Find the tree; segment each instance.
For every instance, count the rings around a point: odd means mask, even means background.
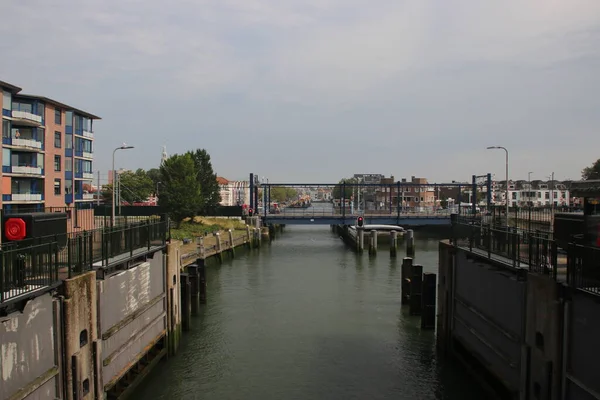
[[[182,155],[174,155],[163,162],[160,168],[161,185],[160,190],[160,195],[158,199],[159,205],[165,208],[178,229],[183,219],[188,217],[192,218],[196,216],[202,205],[202,198],[201,187],[198,178],[198,171],[190,152]]]
[[[344,198],[349,200],[351,198],[353,191],[353,185],[359,184],[356,178],[344,178],[334,187],[332,195],[334,199],[342,199],[342,184],[346,184],[344,192]]]
[[[145,202],[153,192],[154,188],[152,180],[148,177],[143,169],[139,169],[135,172],[126,171],[119,174],[120,186],[121,191],[120,196],[121,200],[131,204],[135,202]],[[102,196],[106,202],[111,203],[113,186],[112,184],[104,185]]]
[[[156,191],[157,186],[161,181],[161,177],[160,170],[157,168],[153,168],[146,171],[146,175],[152,180],[154,188],[154,191]]]
[[[599,159],[590,166],[583,169],[582,172],[582,178],[585,180],[595,180],[600,179],[600,159]]]
[[[271,187],[270,192],[270,197],[271,201],[280,203],[292,200],[297,199],[298,193],[295,189],[288,187]]]
[[[208,214],[209,211],[217,207],[221,201],[219,185],[217,181],[217,176],[213,170],[209,153],[204,149],[198,149],[195,151],[186,153],[190,155],[194,162],[197,173],[197,179],[200,185],[202,202],[199,210],[201,214]]]

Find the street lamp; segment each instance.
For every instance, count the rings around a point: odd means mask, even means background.
[[[531,171],[529,172],[528,173],[528,181],[529,185],[528,200],[529,203],[533,203],[531,201],[532,188],[531,181],[531,175],[533,172]],[[532,204],[528,204],[528,206],[532,206]]]
[[[508,151],[505,147],[499,146],[490,146],[486,148],[489,149],[501,149],[505,151],[506,155],[505,164],[506,162],[506,195],[505,193],[506,199],[506,223],[508,227],[509,207],[509,155]]]
[[[124,143],[123,145],[114,149],[112,157],[112,205],[111,226],[114,226],[115,220],[115,179],[116,175],[115,166],[115,155],[116,151],[120,150],[133,149],[134,147],[135,146],[131,146]]]

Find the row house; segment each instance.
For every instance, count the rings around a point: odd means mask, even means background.
[[[553,205],[556,207],[577,205],[579,199],[572,199],[568,188],[568,184],[560,181],[545,181],[537,180],[531,181],[520,180],[516,181],[509,181],[508,189],[509,203],[510,207],[519,206],[521,207],[526,206],[540,207]],[[506,204],[506,186],[504,180],[494,185],[492,200],[493,204]]]
[[[101,118],[71,106],[43,96],[21,94],[21,88],[0,80],[0,95],[2,150],[0,157],[2,164],[2,196],[0,200],[0,206],[4,212],[24,212],[41,211],[55,207],[70,208],[70,216],[75,209],[85,213],[90,213],[94,198],[93,194],[85,193],[84,188],[90,185],[93,179],[93,147],[94,139],[93,122]],[[83,226],[78,221],[93,221],[86,216],[79,219],[79,211],[76,211],[72,228],[81,229],[91,228]]]

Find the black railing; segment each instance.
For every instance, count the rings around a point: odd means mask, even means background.
[[[551,231],[552,225],[554,221],[554,215],[557,213],[569,213],[582,212],[579,208],[563,206],[558,206],[553,208],[549,207],[510,207],[508,214],[508,225],[512,226],[524,231]],[[496,226],[507,225],[506,210],[505,206],[495,206],[490,207],[487,211],[487,215],[492,220],[492,225]]]
[[[600,295],[600,248],[571,243],[568,248],[567,265],[567,281],[569,286],[599,295]]]
[[[142,222],[121,226],[69,233],[62,237],[55,236],[41,237],[20,242],[11,242],[3,243],[0,252],[0,303],[42,288],[57,285],[63,280],[93,270],[103,271],[138,255],[142,255],[153,249],[164,246],[166,242],[168,221],[147,220]]]
[[[497,227],[487,224],[482,224],[478,217],[471,218],[454,216],[452,227],[452,243],[459,247],[465,248],[478,256],[499,261],[514,268],[524,268],[530,271],[550,276],[556,279],[557,275],[558,258],[556,245],[548,233],[523,231],[513,227]]]

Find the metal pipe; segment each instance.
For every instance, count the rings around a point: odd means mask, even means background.
[[[115,155],[116,151],[121,150],[132,149],[135,147],[129,145],[123,144],[122,146],[118,147],[113,150],[112,159],[112,207],[111,222],[111,226],[114,226],[115,220],[115,187],[116,189],[115,180],[116,175],[115,166]]]

